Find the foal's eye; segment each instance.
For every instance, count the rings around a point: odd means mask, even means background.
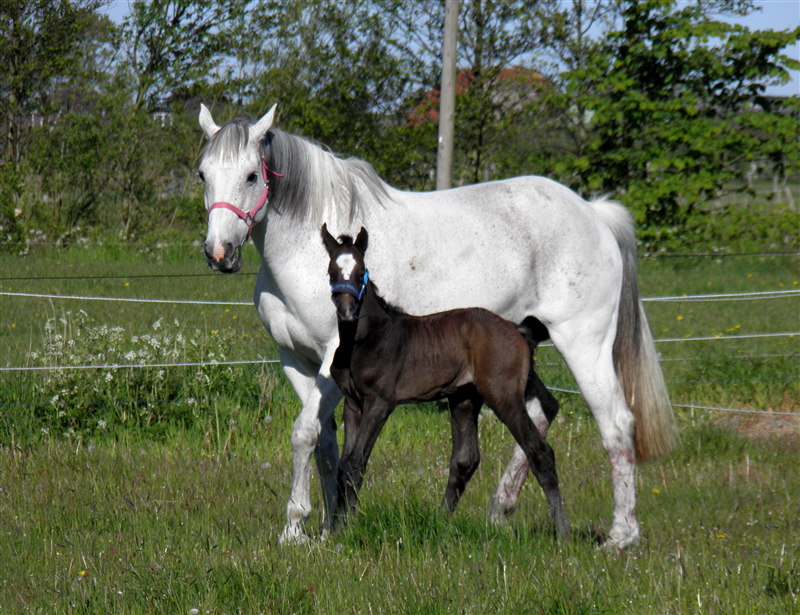
[[[198,176],[201,182],[204,183],[205,183],[205,177],[202,171],[200,171],[199,173],[198,171]]]
[[[248,177],[247,180],[247,184],[250,185],[254,185],[257,181],[257,176],[255,173],[251,173]]]

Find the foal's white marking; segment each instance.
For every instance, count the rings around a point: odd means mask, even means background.
[[[356,265],[356,261],[352,254],[345,253],[339,256],[336,260],[336,265],[340,268],[343,278],[347,281],[349,280]]]

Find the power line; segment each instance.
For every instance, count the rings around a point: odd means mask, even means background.
[[[741,293],[669,296],[642,298],[642,302],[712,302],[736,300],[761,300],[800,297],[800,289],[794,290],[762,291]],[[127,298],[53,294],[41,293],[30,293],[10,291],[0,291],[0,296],[36,298],[82,300],[89,301],[109,301],[178,304],[206,304],[229,305],[242,305],[253,306],[252,302],[229,302],[202,300]],[[125,279],[127,276],[121,276],[117,279]]]
[[[202,300],[180,300],[158,299],[129,298],[109,297],[98,297],[71,295],[41,294],[37,293],[0,292],[0,296],[12,296],[30,298],[65,299],[72,300],[95,301],[118,302],[145,303],[168,304],[209,305],[244,306],[253,306],[253,302],[237,302]]]
[[[32,366],[10,367],[0,367],[0,372],[50,371],[89,370],[105,370],[151,368],[196,367],[213,367],[243,365],[254,364],[264,364],[279,363],[279,359],[252,359],[248,360],[218,361],[183,362],[175,363],[135,364],[97,364],[50,366]]]
[[[767,415],[790,416],[796,417],[800,420],[800,412],[761,410],[741,409],[689,404],[683,404],[671,403],[673,407],[714,411],[735,413],[754,414]],[[547,385],[547,390],[562,392],[570,394],[581,395],[579,391],[551,386]]]

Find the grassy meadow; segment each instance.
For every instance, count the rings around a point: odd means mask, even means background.
[[[530,480],[507,527],[493,527],[485,522],[489,499],[512,448],[511,438],[488,411],[481,418],[482,463],[453,517],[439,512],[449,460],[449,419],[434,404],[398,409],[376,444],[361,496],[361,511],[343,531],[325,540],[292,547],[278,546],[291,474],[290,433],[299,405],[276,364],[213,365],[208,363],[276,358],[276,352],[251,305],[110,302],[0,295],[0,368],[187,363],[183,366],[0,371],[0,613],[347,613],[738,614],[800,613],[800,396],[797,336],[725,339],[734,336],[800,331],[800,298],[696,302],[647,302],[652,331],[658,345],[680,428],[681,444],[667,459],[642,465],[637,477],[642,545],[620,554],[597,548],[597,541],[611,525],[611,498],[607,460],[594,423],[579,395],[555,392],[563,408],[550,433],[574,536],[561,544],[553,538],[541,489]],[[4,292],[149,299],[250,302],[257,264],[256,254],[248,245],[243,271],[234,276],[214,275],[206,268],[198,246],[105,246],[33,249],[27,257],[0,253],[0,289]],[[645,297],[795,290],[800,288],[800,256],[641,257],[640,286]],[[538,369],[547,385],[560,389],[576,388],[554,349],[540,348]],[[320,523],[320,495],[315,491],[309,532],[317,534]],[[787,413],[768,415],[722,411],[718,408]]]

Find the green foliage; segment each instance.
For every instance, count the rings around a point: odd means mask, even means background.
[[[225,57],[233,53],[240,43],[239,35],[242,30],[242,22],[248,15],[246,11],[248,3],[244,0],[228,0],[212,3],[196,0],[186,1],[164,0],[139,1],[131,2],[131,10],[123,26],[124,55],[123,70],[132,84],[134,107],[151,111],[164,110],[170,100],[175,102],[175,96],[192,89],[195,84],[225,80],[226,74],[218,70]]]
[[[219,3],[161,1],[134,3],[120,28],[98,12],[103,0],[49,1],[5,4],[0,11],[10,27],[0,35],[0,160],[0,186],[8,197],[0,205],[0,244],[67,242],[88,233],[131,239],[151,233],[163,236],[165,224],[197,230],[201,207],[193,169],[203,141],[196,124],[198,102],[211,104],[220,122],[238,115],[260,116],[277,101],[279,126],[317,140],[339,154],[364,158],[390,183],[404,189],[425,190],[434,187],[442,4],[368,0],[228,1]],[[689,4],[672,0],[533,1],[470,0],[460,3],[459,64],[454,171],[456,185],[528,173],[552,176],[587,196],[608,193],[633,208],[647,248],[691,247],[691,240],[716,241],[716,236],[745,241],[743,230],[707,231],[700,218],[728,191],[752,190],[753,179],[775,177],[779,201],[794,206],[784,187],[800,172],[800,97],[775,102],[763,96],[765,86],[785,80],[787,69],[799,66],[784,51],[799,39],[800,31],[756,31],[716,20],[717,15],[746,15],[754,9],[751,0],[703,0]],[[769,245],[787,243],[770,228]],[[730,211],[731,220],[753,216]]]
[[[781,50],[800,39],[800,30],[757,32],[711,19],[713,10],[750,11],[749,2],[721,7],[711,3],[683,4],[668,0],[621,1],[621,27],[609,33],[603,45],[596,49],[585,66],[568,73],[568,83],[581,88],[580,105],[592,113],[585,149],[563,163],[562,171],[573,174],[588,192],[617,194],[636,214],[638,219],[649,231],[660,235],[668,228],[683,229],[696,207],[716,197],[742,174],[748,164],[756,162],[785,176],[800,169],[796,138],[798,127],[796,97],[788,101],[785,108],[773,108],[762,97],[765,84],[787,79],[786,68],[797,65],[781,54]]]
[[[5,0],[0,7],[0,22],[4,23],[0,36],[0,128],[2,135],[0,161],[17,166],[22,159],[25,147],[25,133],[21,126],[33,111],[45,115],[58,107],[56,101],[58,90],[69,84],[70,78],[80,71],[84,40],[89,32],[96,33],[102,18],[94,12],[106,3],[102,0],[82,0],[70,2],[62,0],[44,0],[36,2]]]
[[[122,327],[95,324],[83,310],[47,319],[41,349],[32,351],[28,358],[32,365],[62,366],[67,369],[50,370],[35,386],[36,395],[48,402],[36,407],[44,430],[74,435],[91,434],[100,431],[149,427],[156,433],[172,426],[191,427],[200,422],[215,392],[232,390],[238,386],[233,368],[208,365],[187,366],[183,369],[166,369],[162,367],[135,367],[174,363],[213,363],[224,360],[235,346],[232,333],[227,330],[205,332],[198,329],[187,330],[177,321],[155,320],[146,334],[128,336]],[[241,394],[257,397],[256,383],[239,388]],[[89,373],[79,367],[87,365],[106,366]],[[133,367],[115,368],[120,365]]]

